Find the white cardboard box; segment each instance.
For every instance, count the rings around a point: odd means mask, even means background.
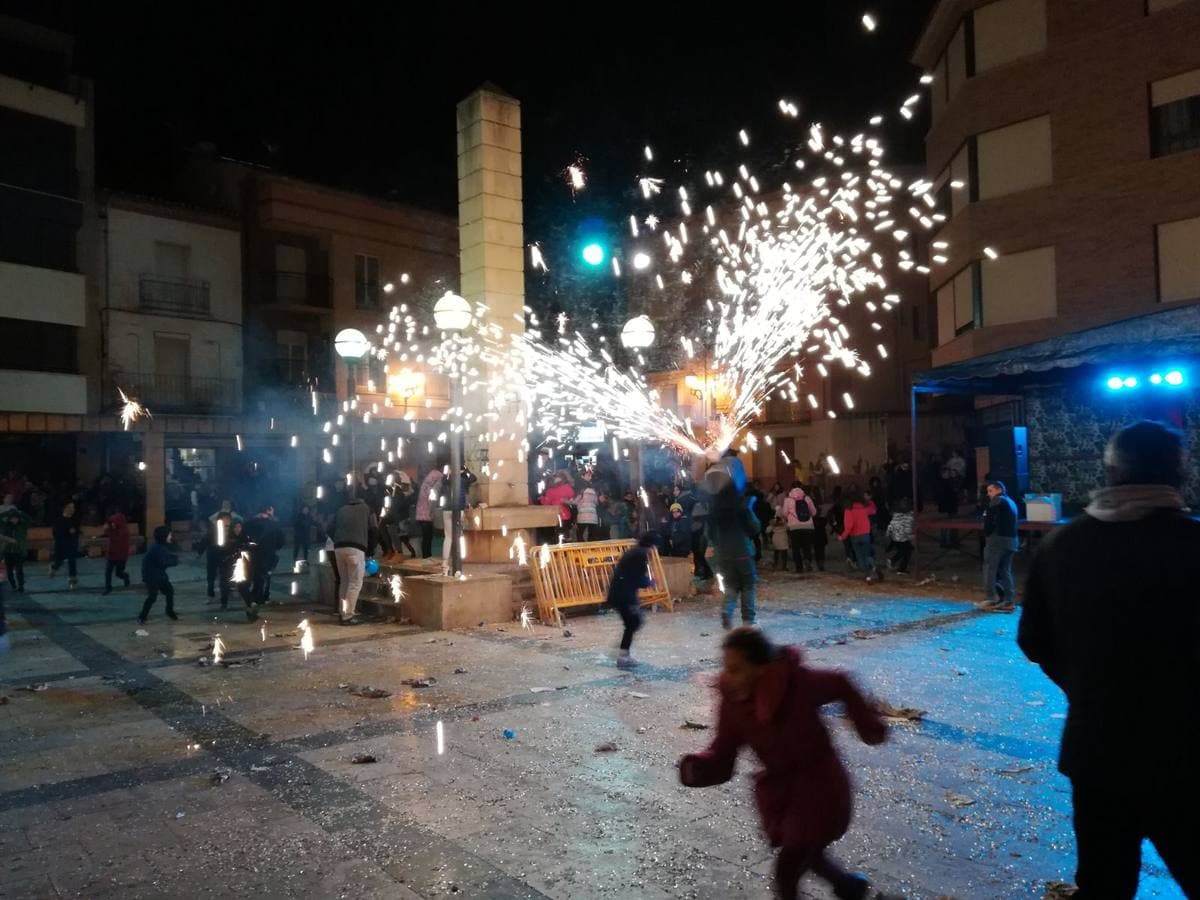
[[[1062,518],[1062,496],[1060,492],[1051,494],[1026,494],[1024,498],[1026,509],[1026,520],[1033,522],[1050,522],[1057,521]]]

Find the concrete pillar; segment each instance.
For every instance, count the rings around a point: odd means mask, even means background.
[[[152,534],[154,528],[166,523],[165,494],[165,442],[163,433],[149,431],[144,433],[142,442],[143,458],[146,467],[143,473],[144,478],[146,506],[145,513],[146,534]]]
[[[457,105],[457,130],[461,295],[473,303],[482,302],[489,306],[491,319],[511,334],[524,332],[524,265],[520,106],[518,100],[487,84]],[[480,449],[486,448],[491,477],[481,475],[477,489],[479,501],[493,507],[528,505],[528,469],[520,450],[525,435],[523,426],[516,425],[516,407],[502,414],[494,427],[517,433],[515,439],[495,431],[469,434],[466,443],[466,462],[474,470],[479,471]],[[475,396],[467,398],[466,410],[479,416],[489,411],[487,397]]]

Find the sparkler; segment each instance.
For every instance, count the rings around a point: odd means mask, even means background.
[[[148,417],[152,414],[141,403],[136,400],[129,398],[122,389],[118,388],[118,392],[122,402],[122,407],[120,413],[120,417],[123,424],[123,430],[128,431],[131,424],[143,415]]]
[[[246,567],[249,559],[249,554],[245,552],[241,552],[236,561],[233,570],[231,581],[233,583],[244,583],[247,579],[247,571]]]
[[[296,629],[301,633],[300,649],[304,654],[305,661],[314,649],[313,630],[307,619],[301,621]]]

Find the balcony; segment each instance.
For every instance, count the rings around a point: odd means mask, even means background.
[[[145,405],[151,412],[224,413],[237,412],[241,406],[237,381],[230,379],[146,373],[109,373],[109,404],[119,405],[118,388]]]
[[[211,317],[210,286],[207,281],[192,279],[173,279],[154,275],[142,274],[139,280],[139,299],[142,310],[148,312],[157,312],[186,317]]]
[[[318,275],[301,272],[275,271],[262,272],[259,300],[262,304],[282,307],[332,309],[332,294],[330,277],[323,275]]]

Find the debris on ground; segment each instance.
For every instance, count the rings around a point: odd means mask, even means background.
[[[1046,889],[1043,900],[1063,900],[1076,896],[1078,889],[1076,886],[1060,881],[1052,881],[1047,882]]]
[[[1009,776],[1013,776],[1027,773],[1034,770],[1034,766],[1024,766],[1013,768],[996,770],[996,774]]]
[[[407,686],[418,688],[427,688],[437,684],[437,679],[433,677],[424,677],[420,678],[405,679],[401,683]]]
[[[851,637],[860,640],[867,640],[875,638],[875,634],[867,630],[857,629],[850,633]]]
[[[10,697],[6,696],[0,696],[0,705],[7,705],[10,701]]]
[[[596,746],[594,752],[597,753],[608,753],[617,752],[619,749],[615,743],[607,741],[601,743]]]
[[[468,669],[460,667],[454,669],[454,674],[468,674]]]
[[[911,724],[922,720],[926,714],[925,710],[907,707],[894,707],[883,701],[877,701],[875,705],[878,713],[886,720],[894,724]]]
[[[945,798],[948,803],[956,808],[965,808],[975,804],[976,800],[965,795],[948,791]]]
[[[219,768],[214,770],[210,777],[211,784],[217,785],[221,784],[229,780],[232,774],[232,770],[227,768]]]
[[[628,696],[638,699],[646,699],[650,696],[645,693],[634,691],[630,691]]]
[[[710,724],[690,719],[686,719],[681,727],[682,729],[697,730],[706,730],[710,728]]]
[[[515,739],[516,735],[515,731],[511,729],[504,729],[502,733],[505,740],[511,740]]]
[[[647,727],[641,726],[636,729],[636,733],[639,735],[644,735],[647,731]]]
[[[340,684],[339,687],[353,695],[370,699],[379,699],[391,696],[391,692],[383,689],[372,687],[368,685]]]
[[[852,608],[848,611],[848,615],[853,617],[857,617],[862,615],[861,610],[856,608]]]
[[[531,687],[530,692],[535,694],[540,693],[553,692],[555,688],[545,687]]]
[[[358,754],[351,759],[351,763],[357,765],[372,764],[378,761],[374,755],[368,754]]]
[[[572,632],[568,629],[563,629],[562,636],[565,638],[570,638],[573,636]]]
[[[134,635],[140,637],[147,637],[151,634],[148,630],[139,628],[135,630]]]
[[[17,687],[16,690],[30,692],[40,692],[48,690],[49,686],[47,683],[38,683],[25,686]]]

